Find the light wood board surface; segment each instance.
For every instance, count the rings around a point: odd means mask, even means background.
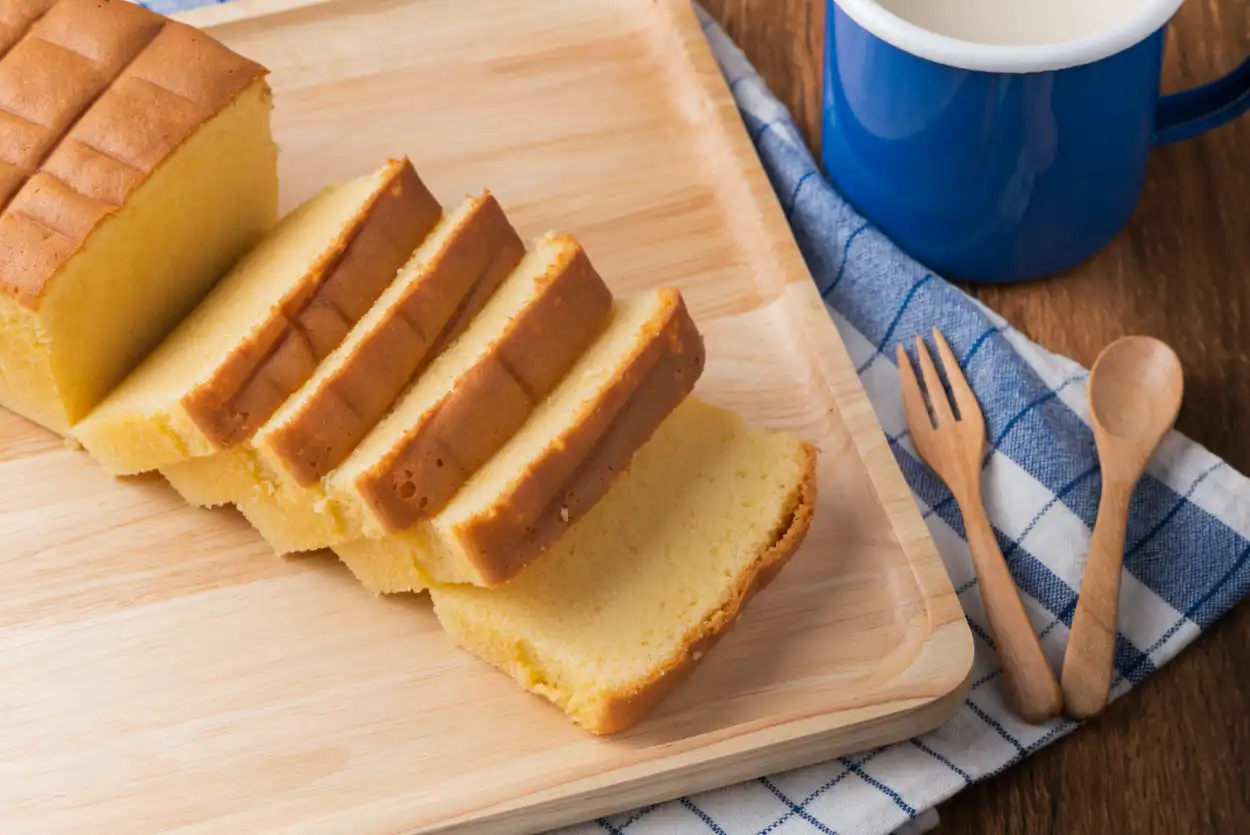
[[[284,209],[333,181],[369,171],[388,155],[408,154],[443,204],[488,186],[527,237],[553,228],[575,234],[617,293],[667,283],[681,287],[707,340],[709,362],[696,393],[759,424],[791,429],[820,446],[820,504],[806,544],[696,673],[640,726],[610,739],[592,738],[546,704],[448,643],[423,597],[376,599],[328,556],[276,559],[236,513],[189,509],[159,478],[113,480],[81,454],[6,413],[0,423],[0,831],[20,833],[263,833],[534,832],[903,738],[938,724],[959,704],[971,668],[972,641],[950,583],[804,265],[688,4],[683,1],[362,0],[312,3],[239,1],[185,16],[273,71]]]

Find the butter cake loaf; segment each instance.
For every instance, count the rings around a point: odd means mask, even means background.
[[[91,413],[73,431],[85,448],[112,473],[121,475],[146,471],[231,448],[249,438],[314,372],[318,364],[340,344],[356,321],[363,316],[441,217],[442,210],[406,159],[392,160],[377,172],[325,190],[290,213],[242,259],[173,333]]]
[[[414,492],[400,491],[400,495],[416,499],[416,485],[434,484],[443,494],[451,494],[521,426],[543,396],[559,381],[609,320],[612,295],[579,246],[572,238],[548,236],[540,240],[513,270],[468,328],[439,355],[338,469],[331,472],[321,484],[305,488],[292,485],[289,479],[256,478],[257,487],[235,504],[279,553],[310,550],[352,541],[364,535],[366,528],[381,531],[384,523],[373,515],[357,484],[390,473],[412,480]],[[414,470],[423,455],[440,480]]]
[[[464,330],[526,253],[524,245],[494,197],[488,193],[467,199],[447,213],[345,339],[319,366],[311,378],[258,430],[252,439],[228,451],[163,467],[161,471],[187,501],[203,507],[235,502],[245,506],[254,491],[263,499],[305,501],[310,507],[320,499],[316,491],[300,496],[302,490],[319,486],[322,478],[343,462],[429,361]],[[303,536],[317,543],[318,525],[303,530]]]
[[[692,390],[703,369],[705,356],[702,339],[677,290],[663,288],[617,301],[607,329],[502,449],[464,485],[437,515],[402,532],[378,538],[365,538],[335,546],[336,552],[366,587],[376,592],[419,591],[432,583],[466,583],[493,588],[513,579],[597,503],[659,425]]]
[[[596,734],[611,734],[632,726],[692,671],[736,619],[753,594],[773,579],[801,543],[811,524],[816,499],[815,450],[788,434],[749,427],[738,417],[689,397],[663,424],[604,498],[561,538],[542,559],[502,589],[435,585],[431,590],[436,614],[453,641],[514,678],[520,685],[559,706],[580,726]]]
[[[271,98],[264,68],[233,53],[204,34],[123,0],[7,0],[0,8],[0,404],[64,436],[176,326],[222,276],[273,225],[277,215],[277,151],[268,128]]]

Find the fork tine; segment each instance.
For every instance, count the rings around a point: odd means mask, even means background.
[[[981,420],[980,406],[965,377],[949,345],[940,331],[935,327],[932,334],[955,401],[959,408],[961,420],[969,419]]]
[[[932,424],[914,368],[903,346],[899,343],[897,350],[901,386],[907,422],[913,438],[918,440],[923,430],[932,430]]]
[[[940,427],[954,423],[955,419],[940,377],[935,367],[931,356],[921,336],[917,335],[915,339],[917,352],[936,426]]]

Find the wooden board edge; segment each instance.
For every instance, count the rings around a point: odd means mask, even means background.
[[[816,715],[792,724],[784,738],[758,741],[749,736],[733,738],[686,755],[691,762],[656,774],[648,773],[646,764],[607,775],[601,775],[570,791],[567,785],[547,796],[527,797],[524,802],[446,820],[416,831],[422,835],[453,832],[459,835],[535,835],[603,817],[704,792],[819,763],[874,747],[896,743],[926,732],[946,722],[962,704],[973,679],[971,664],[954,688],[940,696],[873,705],[855,711],[848,723],[839,727],[822,726],[824,715]],[[764,738],[778,729],[760,730],[754,734]],[[749,758],[734,755],[743,748],[752,750]],[[606,781],[612,790],[606,791],[599,781]]]
[[[958,641],[959,660],[947,680],[952,691],[958,690],[971,667],[972,636],[942,560],[915,503],[849,355],[829,315],[761,163],[741,171],[758,211],[774,256],[787,275],[787,292],[790,312],[796,319],[796,334],[803,339],[866,468],[898,542],[908,561],[927,608],[928,633],[913,665],[922,662],[924,654],[935,650],[950,651],[943,627],[949,624],[952,611],[959,612]],[[758,154],[689,0],[657,0],[667,12],[683,46],[686,57],[710,102],[721,133],[734,157],[758,160]],[[897,683],[905,684],[910,675],[904,670]]]

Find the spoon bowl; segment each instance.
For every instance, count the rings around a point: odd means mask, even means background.
[[[1168,345],[1154,338],[1143,336],[1129,336],[1114,342],[1101,353],[1090,374],[1089,397],[1092,416],[1096,426],[1109,436],[1125,440],[1151,443],[1151,449],[1173,425],[1180,408],[1183,392],[1183,374],[1179,358]]]

